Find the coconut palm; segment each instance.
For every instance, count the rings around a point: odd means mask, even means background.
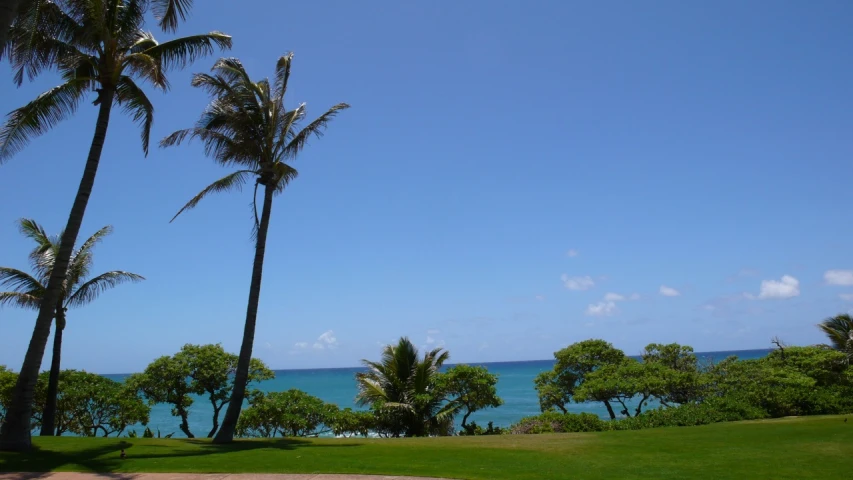
[[[440,368],[449,358],[449,353],[438,348],[424,353],[423,359],[418,359],[418,350],[407,337],[403,337],[394,345],[388,345],[383,348],[381,360],[377,362],[366,360],[361,362],[369,371],[356,374],[358,386],[357,403],[361,406],[367,405],[377,410],[392,435],[421,436],[432,434],[444,434],[451,429],[453,417],[461,407],[455,401],[448,402],[445,393],[438,388],[437,383]]]
[[[66,323],[66,313],[69,308],[81,307],[95,300],[100,294],[122,283],[141,281],[145,278],[137,274],[123,271],[112,271],[101,274],[93,278],[88,278],[93,261],[93,247],[113,231],[110,225],[99,230],[84,242],[81,247],[72,253],[66,278],[61,290],[60,297],[55,306],[56,318],[52,357],[45,408],[42,417],[41,436],[54,436],[57,392],[61,360],[61,352],[63,333]],[[42,227],[33,220],[22,219],[18,227],[24,236],[35,241],[36,245],[29,257],[34,276],[13,268],[0,267],[0,286],[8,286],[12,291],[0,292],[0,305],[12,305],[29,309],[38,309],[46,291],[46,285],[54,265],[60,245],[61,234],[56,236],[48,236]]]
[[[273,199],[297,176],[297,170],[290,164],[304,147],[311,134],[320,137],[328,123],[343,109],[350,108],[346,103],[337,104],[303,128],[298,128],[306,114],[304,102],[292,110],[285,109],[285,96],[291,69],[292,53],[278,59],[273,83],[266,79],[255,82],[251,80],[240,61],[234,58],[224,58],[215,63],[210,74],[195,74],[191,84],[208,92],[213,98],[193,128],[178,131],[160,141],[162,147],[175,146],[192,139],[199,139],[204,145],[205,153],[224,166],[237,168],[237,170],[214,182],[190,200],[173,218],[194,207],[209,194],[240,189],[249,179],[254,179],[254,230],[256,245],[243,338],[235,377],[234,388],[222,425],[214,438],[214,443],[226,443],[232,441],[244,398],[252,351],[260,293],[264,255]],[[263,200],[260,217],[256,206],[259,186],[263,186]]]
[[[163,1],[143,0],[46,0],[31,2],[32,8],[21,11],[11,27],[6,47],[18,84],[26,77],[33,78],[46,69],[58,68],[63,83],[42,94],[28,104],[10,113],[6,122],[0,129],[0,162],[5,161],[24,147],[32,138],[42,134],[75,112],[81,101],[93,90],[97,93],[93,104],[100,108],[84,171],[60,244],[35,325],[6,419],[0,430],[0,450],[27,450],[31,447],[30,422],[33,393],[52,322],[78,234],[93,187],[113,106],[119,106],[140,125],[143,151],[147,153],[154,108],[137,81],[145,81],[162,90],[169,88],[165,72],[174,67],[182,67],[200,57],[213,53],[215,47],[229,48],[231,37],[218,32],[181,38],[158,43],[152,34],[144,30],[144,16],[152,5],[164,5]],[[190,2],[183,0],[166,3],[187,7]]]
[[[853,356],[853,317],[848,314],[841,314],[834,317],[827,318],[817,326],[829,337],[834,348],[847,353],[848,355]]]

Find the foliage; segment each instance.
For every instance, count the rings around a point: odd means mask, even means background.
[[[212,437],[218,429],[221,408],[230,401],[237,364],[237,356],[226,352],[221,345],[196,345],[186,344],[176,355],[160,357],[150,364],[143,373],[130,376],[126,382],[142,393],[151,404],[164,403],[172,405],[172,415],[182,419],[179,427],[188,438],[194,438],[194,434],[189,430],[188,418],[193,401],[192,395],[201,395],[207,397],[213,408],[212,429],[207,436]],[[260,359],[252,359],[247,383],[260,381],[274,378],[274,373]]]
[[[350,408],[346,408],[337,411],[329,420],[328,426],[330,426],[334,435],[344,437],[361,436],[366,437],[371,431],[376,429],[376,418],[373,412],[369,411],[355,411]]]
[[[845,353],[849,360],[853,355],[853,317],[848,314],[842,314],[828,318],[821,322],[818,326],[828,337],[834,348]]]
[[[249,396],[249,407],[244,410],[239,418],[236,433],[239,437],[260,437],[269,438],[279,436],[298,437],[315,436],[326,431],[331,431],[339,409],[335,405],[327,404],[318,398],[296,389],[292,389],[284,392],[275,392],[265,393],[257,390]]]
[[[683,346],[676,343],[668,344],[657,344],[653,343],[646,346],[641,356],[643,364],[662,367],[667,370],[657,369],[658,374],[662,374],[666,383],[662,389],[653,395],[660,403],[666,406],[677,404],[681,404],[698,401],[701,395],[700,370],[697,358],[691,346]]]
[[[459,403],[447,401],[447,392],[442,390],[443,382],[439,370],[450,354],[440,348],[425,352],[422,359],[418,359],[418,351],[408,338],[402,337],[396,345],[388,345],[383,348],[381,361],[361,360],[368,371],[356,373],[359,392],[355,399],[360,406],[369,406],[377,414],[377,428],[380,433],[394,437],[403,436],[449,435],[452,430],[453,415],[460,409]]]
[[[553,411],[547,411],[539,415],[523,418],[519,421],[508,428],[509,433],[514,434],[564,433],[569,432],[594,432],[607,430],[608,423],[600,418],[596,415],[588,413],[565,413]]]
[[[567,413],[566,405],[571,401],[579,402],[574,397],[576,388],[583,383],[587,376],[595,370],[608,365],[620,365],[625,361],[626,357],[624,353],[603,340],[592,339],[576,343],[554,353],[556,361],[553,371],[541,373],[535,380],[536,389],[539,397],[540,407],[543,412],[556,408]],[[610,402],[613,397],[607,392],[587,392],[585,399],[603,401],[612,419],[616,417]],[[608,393],[601,395],[597,393]]]
[[[509,431],[500,427],[495,427],[492,421],[489,421],[485,429],[480,426],[476,422],[472,422],[463,426],[463,430],[459,432],[459,436],[469,436],[492,435],[501,435]]]
[[[17,373],[10,370],[5,365],[0,365],[0,424],[2,424],[7,409],[18,377]]]
[[[489,373],[487,367],[460,364],[449,368],[443,375],[439,376],[438,390],[442,391],[464,410],[461,426],[466,427],[468,417],[473,413],[483,409],[500,407],[504,402],[497,394],[496,386],[499,376]]]
[[[96,374],[75,370],[61,370],[59,376],[55,427],[57,436],[67,432],[82,436],[108,436],[113,434],[120,435],[128,426],[138,423],[145,425],[149,420],[150,408],[139,398],[134,390],[121,383]],[[39,376],[34,406],[35,411],[33,428],[40,427],[41,416],[37,413],[43,411],[49,372],[44,372]]]

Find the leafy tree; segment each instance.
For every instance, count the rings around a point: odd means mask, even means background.
[[[321,428],[326,427],[326,431],[332,430],[328,426],[334,423],[338,410],[335,405],[327,404],[318,398],[296,389],[292,389],[284,392],[274,392],[266,393],[259,391],[252,392],[249,397],[249,406],[240,417],[237,429],[237,435],[243,437],[263,437],[268,438],[280,435],[291,437],[315,436],[324,432]]]
[[[161,403],[172,405],[171,414],[181,420],[179,428],[189,438],[195,438],[189,428],[188,417],[193,401],[191,395],[193,391],[188,380],[191,374],[190,366],[187,358],[183,357],[166,355],[158,358],[148,365],[143,372],[129,376],[126,380],[128,387],[142,393],[150,405]]]
[[[453,402],[459,405],[465,412],[462,418],[461,425],[463,429],[467,427],[467,420],[472,413],[487,408],[496,408],[503,404],[503,400],[498,396],[496,386],[498,379],[497,375],[489,373],[487,368],[482,366],[457,365],[450,368],[442,375],[439,390],[443,390],[447,396],[453,398]]]
[[[375,430],[376,418],[372,411],[355,411],[350,408],[345,408],[336,412],[329,421],[334,435],[339,436],[348,437],[358,435],[366,437],[371,430]]]
[[[641,356],[644,364],[661,367],[648,372],[660,376],[664,382],[662,389],[652,395],[663,405],[668,406],[698,401],[701,395],[700,370],[697,357],[693,352],[693,348],[689,346],[683,346],[676,343],[668,344],[653,344],[646,346]]]
[[[828,336],[830,341],[834,348],[847,354],[848,360],[853,357],[853,318],[848,314],[841,314],[826,319],[817,326]]]
[[[137,282],[145,279],[138,274],[122,271],[110,271],[88,279],[93,263],[93,250],[95,245],[112,232],[111,225],[102,228],[84,242],[82,246],[72,253],[65,281],[61,288],[59,298],[55,307],[56,320],[51,367],[44,410],[41,416],[41,435],[46,436],[54,435],[56,431],[56,407],[63,335],[66,324],[66,313],[69,308],[81,307],[93,301],[103,292],[125,282]],[[37,310],[45,293],[47,283],[59,251],[61,235],[48,236],[43,228],[32,219],[20,219],[19,228],[24,236],[34,241],[36,245],[29,257],[34,276],[13,268],[0,267],[0,286],[11,287],[12,291],[0,292],[0,305],[9,304],[25,308]]]
[[[565,405],[572,401],[579,402],[574,396],[576,388],[583,383],[587,375],[599,368],[609,365],[621,365],[626,357],[624,353],[603,340],[592,339],[579,342],[554,353],[556,361],[554,369],[549,372],[543,372],[535,379],[535,383],[540,403],[540,407],[543,412],[556,408],[566,413]],[[611,398],[601,398],[611,418],[616,418],[611,402]]]
[[[17,380],[17,374],[9,369],[4,365],[0,365],[0,424],[3,423],[8,406],[10,402],[15,384]]]
[[[223,407],[230,401],[238,359],[236,355],[226,352],[221,345],[196,345],[186,344],[176,355],[160,357],[150,364],[142,373],[133,375],[127,379],[127,383],[142,393],[151,404],[164,403],[172,405],[172,415],[181,418],[180,429],[188,438],[195,438],[189,427],[188,418],[194,400],[191,395],[206,396],[213,407],[212,424],[208,437],[213,437],[218,427],[219,415]],[[260,359],[251,359],[248,383],[274,378],[274,374]]]
[[[206,437],[212,438],[218,429],[220,410],[230,401],[234,386],[234,381],[238,360],[237,355],[226,352],[220,344],[214,345],[185,345],[177,355],[186,357],[190,372],[190,388],[193,393],[207,396],[213,408],[212,428]],[[252,383],[275,378],[275,374],[260,359],[252,358],[246,384]]]
[[[423,359],[418,359],[418,351],[408,338],[402,337],[396,345],[388,345],[383,348],[381,360],[377,362],[366,360],[361,361],[368,371],[356,373],[356,378],[359,391],[355,399],[360,406],[370,406],[377,414],[378,428],[392,436],[426,436],[432,434],[448,434],[452,428],[453,417],[460,407],[458,403],[447,401],[446,393],[440,389],[439,369],[449,357],[449,353],[438,348],[424,353]]]
[[[343,103],[336,105],[300,130],[298,126],[305,117],[305,103],[292,110],[285,109],[285,95],[289,81],[292,57],[289,53],[278,60],[273,83],[266,79],[256,82],[252,81],[240,61],[234,58],[225,58],[218,61],[212,69],[213,74],[195,74],[191,84],[208,92],[213,98],[194,127],[176,132],[161,141],[161,147],[177,146],[186,140],[199,139],[204,145],[206,154],[212,156],[217,163],[237,170],[214,182],[191,199],[173,218],[194,207],[207,195],[241,188],[249,179],[254,179],[254,229],[256,245],[245,324],[234,389],[222,426],[214,438],[214,443],[226,443],[232,441],[245,393],[245,384],[249,373],[259,301],[266,241],[274,195],[283,192],[285,188],[297,175],[297,170],[290,164],[304,147],[311,135],[321,136],[326,126],[340,111],[350,106]],[[257,190],[263,186],[263,199],[260,217],[257,208]]]
[[[144,17],[149,8],[167,6],[163,18],[169,28],[174,29],[175,24],[165,20],[167,15],[174,20],[189,8],[188,0],[160,1],[132,0],[64,0],[59,2],[31,1],[31,7],[18,16],[11,27],[6,47],[18,84],[26,76],[33,78],[45,70],[57,68],[63,83],[47,91],[26,105],[11,112],[0,130],[0,162],[5,161],[23,148],[32,138],[43,134],[62,120],[72,115],[89,91],[98,93],[93,103],[100,108],[83,175],[56,255],[55,266],[47,282],[32,336],[5,421],[0,432],[0,450],[27,450],[31,448],[30,422],[33,394],[55,311],[96,176],[113,106],[120,105],[142,128],[142,148],[147,153],[150,129],[153,121],[153,105],[137,83],[141,79],[164,91],[168,88],[165,72],[174,67],[182,67],[200,57],[213,53],[215,46],[230,48],[232,38],[219,32],[180,38],[158,43],[150,32],[144,31]]]

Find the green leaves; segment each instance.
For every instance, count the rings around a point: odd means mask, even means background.
[[[314,436],[324,431],[330,431],[339,413],[337,406],[331,404],[327,404],[318,398],[296,389],[291,389],[283,392],[272,392],[266,393],[255,391],[249,397],[249,407],[242,412],[238,421],[237,435],[243,437],[263,437],[268,438],[278,436],[299,437]]]
[[[162,43],[144,50],[144,53],[158,60],[164,69],[182,68],[202,57],[213,54],[217,47],[226,50],[231,48],[232,44],[231,36],[215,31],[207,34],[196,35],[184,37]]]
[[[828,318],[821,322],[818,326],[828,337],[834,348],[846,352],[849,358],[853,358],[853,317],[848,314],[841,314],[836,316]]]
[[[13,111],[7,116],[7,120],[0,129],[0,164],[7,160],[23,149],[29,142],[33,138],[41,135],[75,112],[84,93],[88,82],[84,80],[71,80],[47,91],[25,106]]]
[[[214,182],[199,193],[194,197],[183,207],[175,215],[170,221],[174,221],[180,214],[187,210],[194,208],[203,198],[212,193],[217,193],[229,191],[234,189],[239,190],[248,180],[256,172],[248,170],[241,170],[230,174]]]

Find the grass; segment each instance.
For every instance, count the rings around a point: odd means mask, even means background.
[[[428,476],[468,479],[648,479],[714,478],[718,479],[772,478],[777,479],[850,479],[853,471],[853,421],[845,423],[840,416],[826,416],[729,423],[695,427],[595,433],[404,439],[297,439],[247,440],[224,446],[214,445],[205,440],[159,439],[34,438],[36,449],[30,454],[0,453],[0,472],[27,471],[253,473],[350,473]],[[119,459],[120,448],[126,449],[127,459]]]

